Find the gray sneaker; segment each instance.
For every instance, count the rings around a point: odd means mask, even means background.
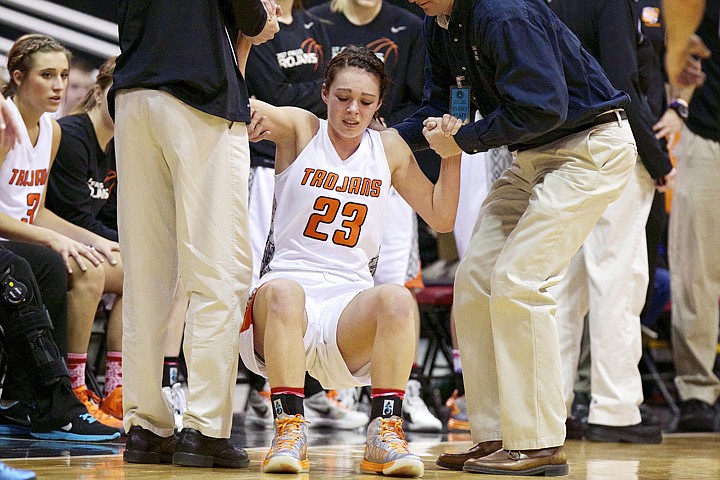
[[[270,449],[263,462],[262,469],[263,473],[300,473],[309,471],[309,461],[307,457],[307,422],[302,415],[297,414],[293,416],[283,414],[275,420],[275,435]]]
[[[310,420],[312,428],[319,427],[332,428],[342,430],[353,430],[364,427],[368,424],[369,418],[365,413],[354,410],[348,408],[339,401],[335,389],[328,392],[321,391],[303,401],[307,420]]]
[[[379,417],[372,420],[368,427],[364,457],[359,468],[364,473],[381,473],[388,476],[421,477],[424,472],[424,466],[422,460],[416,455],[409,453],[408,445],[402,426],[403,420],[396,416],[387,419]]]

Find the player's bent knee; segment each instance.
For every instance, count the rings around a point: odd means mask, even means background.
[[[262,296],[261,297],[267,311],[285,318],[299,311],[304,311],[304,291],[301,285],[294,281],[285,279],[277,279],[264,284],[259,292]]]
[[[414,329],[415,313],[414,299],[410,291],[405,287],[401,285],[383,285],[378,288],[377,306],[378,318],[378,323],[385,322],[389,323],[388,328],[396,328],[406,326]]]
[[[85,260],[86,271],[82,271],[78,265],[72,260],[72,266],[73,272],[69,277],[69,284],[68,288],[74,290],[81,290],[88,293],[96,294],[99,298],[103,293],[105,282],[105,273],[102,265],[96,266]]]

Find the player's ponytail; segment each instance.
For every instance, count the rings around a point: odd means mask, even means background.
[[[95,87],[99,87],[101,93],[113,83],[113,75],[116,61],[116,57],[111,57],[101,65],[96,78],[95,83],[78,103],[73,108],[69,115],[84,113],[88,112],[96,107],[97,103],[95,97]]]

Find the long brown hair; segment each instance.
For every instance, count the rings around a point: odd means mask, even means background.
[[[331,60],[326,70],[325,77],[325,84],[329,88],[335,79],[338,71],[343,68],[350,67],[354,67],[368,72],[378,77],[380,94],[378,99],[382,100],[389,82],[387,75],[384,69],[384,64],[375,53],[363,46],[350,45],[346,47]]]
[[[12,96],[17,91],[17,85],[13,77],[13,71],[19,71],[25,74],[33,67],[33,55],[38,52],[61,52],[65,54],[69,62],[72,57],[71,52],[53,38],[47,35],[35,33],[24,35],[17,39],[11,48],[7,56],[7,69],[10,76],[9,82],[2,87],[1,93],[6,97]]]
[[[95,89],[94,86],[98,86],[102,92],[111,85],[113,81],[113,75],[116,63],[116,57],[111,57],[104,62],[100,67],[94,85],[72,109],[69,115],[89,112],[91,110],[97,105],[94,94]]]

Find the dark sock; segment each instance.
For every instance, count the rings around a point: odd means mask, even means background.
[[[263,390],[265,386],[266,380],[265,378],[253,372],[246,368],[246,374],[250,387],[259,392]]]
[[[459,349],[452,349],[453,365],[453,375],[454,381],[458,396],[462,396],[465,395],[464,383],[463,379],[461,358]]]
[[[271,388],[271,402],[273,409],[273,415],[275,419],[282,414],[293,416],[297,414],[304,415],[304,407],[303,403],[304,395],[302,388],[282,387]]]
[[[388,389],[379,389],[373,388],[371,396],[371,412],[370,419],[373,420],[378,417],[387,418],[394,416],[402,417],[402,405],[404,397],[404,390]]]
[[[164,388],[165,386],[169,387],[178,382],[178,377],[180,365],[180,357],[164,357],[162,385]]]
[[[423,372],[422,367],[420,367],[417,363],[413,363],[413,365],[410,374],[410,379],[419,381],[422,384],[424,380]]]
[[[454,372],[453,376],[458,396],[464,396],[465,394],[464,384],[462,371],[460,372]]]
[[[304,391],[306,397],[311,397],[316,394],[324,390],[322,386],[318,380],[306,373],[305,380]]]

